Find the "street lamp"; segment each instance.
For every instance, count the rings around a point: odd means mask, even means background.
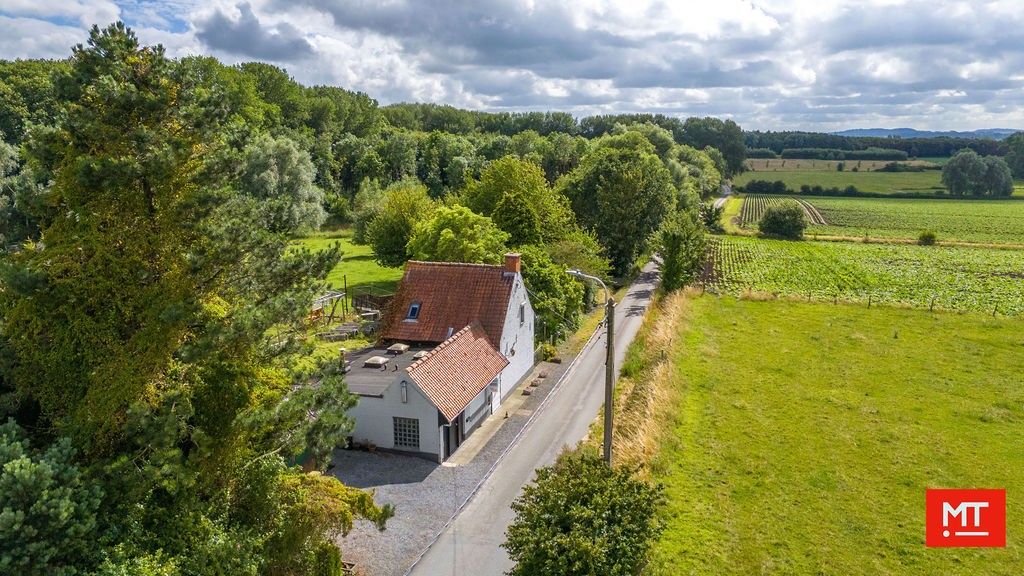
[[[603,442],[605,464],[611,465],[612,451],[613,405],[613,392],[615,371],[614,364],[614,322],[615,302],[608,288],[600,278],[586,274],[577,269],[571,269],[566,272],[575,278],[592,281],[598,284],[604,289],[606,298],[606,357],[605,390],[604,435]]]

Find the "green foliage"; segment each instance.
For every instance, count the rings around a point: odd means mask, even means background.
[[[788,200],[766,208],[758,223],[758,227],[761,233],[770,236],[791,239],[801,239],[807,224],[806,215],[803,208],[796,202]]]
[[[614,142],[615,146],[602,146],[590,154],[579,167],[562,180],[561,186],[583,226],[594,231],[610,260],[615,274],[624,275],[638,256],[646,249],[649,236],[655,231],[674,203],[676,192],[669,173],[658,157],[646,151],[651,149],[650,144],[644,139],[640,148],[618,148],[632,133],[639,137],[638,133],[631,132],[618,136],[605,137],[604,143]]]
[[[495,223],[513,236],[513,245],[526,243],[549,242],[559,240],[577,229],[575,217],[565,198],[550,188],[543,173],[537,165],[515,156],[505,156],[488,164],[481,172],[480,179],[469,183],[461,198],[462,203],[479,214],[494,217]],[[493,215],[500,202],[511,195],[501,217]],[[536,217],[538,232],[533,233],[531,221]]]
[[[498,203],[492,215],[493,223],[510,235],[509,246],[521,246],[541,243],[541,225],[539,216],[534,208],[521,193],[511,192],[504,195]]]
[[[415,260],[496,264],[500,263],[508,241],[509,235],[494,225],[490,218],[476,214],[464,206],[457,205],[452,207],[440,207],[435,210],[431,218],[416,225],[407,247],[408,256]]]
[[[725,161],[726,171],[722,174],[727,177],[735,175],[744,171],[744,162],[746,158],[746,147],[742,129],[732,120],[722,120],[711,117],[699,118],[693,117],[687,119],[683,125],[681,143],[700,149],[710,147],[719,150]]]
[[[32,131],[24,148],[29,169],[53,183],[45,193],[47,210],[31,210],[35,231],[27,236],[46,239],[3,257],[0,302],[4,356],[0,384],[3,412],[15,415],[44,455],[33,473],[45,493],[25,496],[41,503],[50,497],[78,502],[80,507],[62,504],[46,538],[59,542],[66,523],[92,514],[78,486],[64,436],[76,446],[82,486],[100,485],[105,495],[95,510],[95,530],[52,553],[75,555],[87,544],[89,554],[74,561],[74,569],[112,574],[260,574],[285,566],[290,574],[310,573],[313,559],[360,515],[382,523],[391,511],[375,507],[368,495],[284,465],[306,452],[318,463],[352,428],[345,412],[353,403],[335,361],[305,373],[297,367],[307,353],[298,337],[310,302],[339,258],[336,248],[317,253],[291,247],[290,238],[321,203],[305,153],[286,140],[259,139],[260,148],[243,149],[238,112],[225,105],[219,77],[196,77],[208,67],[168,60],[160,48],[141,47],[131,31],[119,24],[91,31],[88,45],[75,48],[68,73],[55,82],[64,120],[54,127]],[[50,459],[63,468],[49,485],[43,464]],[[271,89],[281,74],[268,72],[261,90]]]
[[[98,552],[92,543],[97,533],[96,512],[102,496],[99,487],[85,478],[75,462],[70,440],[60,439],[41,452],[34,452],[21,428],[11,420],[0,426],[0,572],[12,576],[43,574],[67,576],[84,573],[80,568],[95,561]]]
[[[926,230],[921,232],[918,236],[917,243],[923,246],[930,246],[935,244],[937,239],[936,233],[930,230]]]
[[[700,203],[698,215],[700,221],[709,232],[714,233],[724,233],[722,221],[722,217],[724,212],[724,206],[717,206],[712,203]]]
[[[586,448],[562,454],[553,466],[537,469],[535,483],[524,487],[523,494],[511,505],[517,516],[507,530],[507,540],[503,545],[516,565],[509,573],[514,576],[542,574],[549,575],[631,576],[637,574],[646,564],[649,551],[663,530],[656,514],[663,501],[661,489],[636,478],[633,470],[607,466],[595,450]]]
[[[368,232],[369,225],[380,213],[384,199],[384,194],[378,181],[364,178],[353,200],[352,212],[354,224],[353,228],[354,232],[353,241],[357,244],[369,244]]]
[[[1003,141],[1008,149],[1004,159],[1011,171],[1014,178],[1024,178],[1024,132],[1019,132],[1012,135]]]
[[[524,246],[520,248],[522,256],[522,275],[530,295],[531,303],[542,326],[537,332],[537,339],[543,339],[544,333],[556,336],[568,334],[577,328],[580,314],[583,309],[584,286],[566,273],[566,268],[553,262],[549,255],[540,248],[532,246]]]
[[[366,239],[373,249],[376,261],[383,266],[397,267],[402,265],[408,258],[406,247],[412,237],[416,225],[429,218],[434,206],[425,186],[412,178],[391,185],[384,193],[378,212],[366,226]]]
[[[970,194],[977,196],[987,195],[994,196],[1010,196],[1013,191],[1013,184],[1011,172],[1005,161],[996,157],[982,157],[972,150],[968,149],[963,149],[954,156],[942,168],[942,181],[951,194],[958,195]]]
[[[676,211],[663,221],[659,234],[659,252],[662,258],[661,270],[662,288],[667,292],[678,290],[691,282],[701,270],[707,245],[703,226],[699,224],[692,213],[685,211]]]
[[[488,164],[481,172],[479,181],[471,182],[462,195],[461,202],[475,212],[485,216],[490,216],[502,198],[509,194],[517,194],[529,200],[536,209],[540,207],[541,200],[548,188],[544,175],[539,166],[514,156],[505,156]]]
[[[241,190],[259,200],[265,225],[270,231],[318,230],[326,218],[324,207],[324,192],[313,184],[314,168],[308,153],[299,149],[291,139],[261,135],[246,149],[244,162],[240,176]]]

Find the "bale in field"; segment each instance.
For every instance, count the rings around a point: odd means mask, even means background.
[[[760,231],[763,235],[791,239],[801,239],[807,224],[806,216],[803,208],[796,201],[788,200],[766,209],[761,218],[758,226]]]

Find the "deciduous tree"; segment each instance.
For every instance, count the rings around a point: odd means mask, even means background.
[[[508,234],[494,225],[490,218],[476,214],[464,206],[457,205],[452,207],[438,207],[430,219],[417,224],[407,247],[409,257],[415,260],[496,264],[500,262],[509,238]]]
[[[407,179],[390,186],[385,190],[378,214],[367,224],[367,240],[373,249],[375,260],[382,265],[394,267],[401,266],[408,258],[406,247],[412,237],[416,225],[429,218],[434,206],[425,186],[414,179]]]

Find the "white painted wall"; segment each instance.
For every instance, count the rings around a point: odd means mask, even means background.
[[[510,297],[499,350],[510,363],[499,376],[499,393],[492,401],[492,409],[497,410],[498,406],[515,388],[522,378],[530,372],[534,364],[534,330],[535,316],[521,274],[516,274]],[[520,323],[519,312],[521,303],[525,303],[525,320]],[[515,354],[511,354],[514,348]]]
[[[406,373],[402,372],[385,391],[382,398],[361,396],[356,406],[349,410],[348,415],[355,419],[355,428],[352,435],[356,442],[369,441],[383,449],[395,449],[394,439],[393,416],[419,419],[420,447],[418,452],[436,455],[441,453],[440,436],[438,429],[438,411]],[[407,403],[401,402],[401,388],[400,384],[403,380],[408,382]]]

